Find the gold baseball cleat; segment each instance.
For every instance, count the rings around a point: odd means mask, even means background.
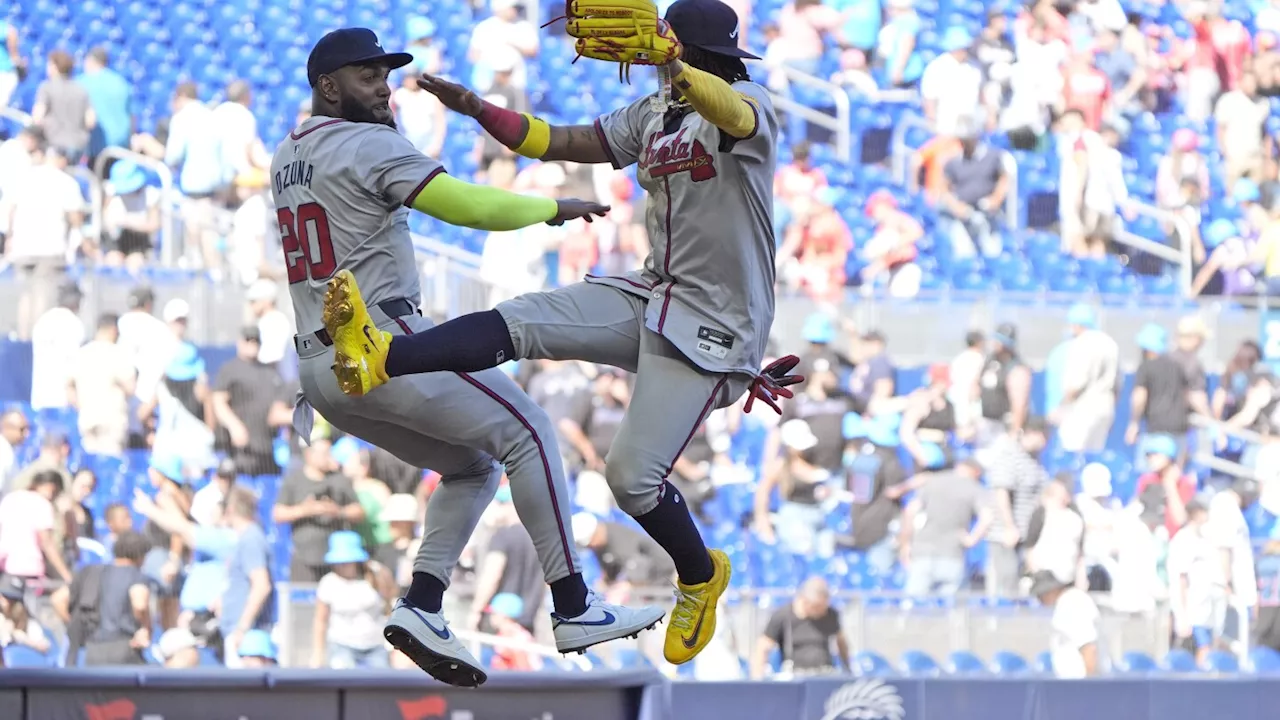
[[[385,370],[385,363],[392,335],[376,328],[363,300],[353,275],[349,270],[342,270],[328,281],[323,303],[322,321],[335,347],[335,360],[332,368],[342,393],[353,396],[362,396],[390,380]]]
[[[671,614],[671,619],[666,632],[664,647],[664,656],[667,661],[678,665],[690,661],[704,648],[714,635],[716,627],[718,600],[727,588],[731,574],[731,565],[726,553],[712,548],[709,552],[714,568],[713,577],[708,581],[698,585],[687,585],[677,582],[677,603]]]

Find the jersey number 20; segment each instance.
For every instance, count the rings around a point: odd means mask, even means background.
[[[312,202],[299,205],[295,211],[287,207],[278,208],[277,214],[287,272],[288,283],[292,284],[306,280],[308,276],[314,280],[324,280],[331,276],[336,269],[336,261],[326,212],[319,204]]]

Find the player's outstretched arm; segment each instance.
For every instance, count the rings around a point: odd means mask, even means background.
[[[525,157],[548,161],[568,161],[589,164],[610,162],[608,153],[594,126],[552,126],[528,113],[517,113],[486,102],[464,86],[424,73],[417,81],[420,87],[436,96],[444,106],[456,112],[475,118],[488,133],[506,147]]]
[[[511,231],[544,222],[555,225],[578,218],[591,222],[594,216],[603,216],[611,208],[597,203],[573,199],[558,200],[521,195],[492,187],[468,183],[451,177],[444,173],[437,173],[406,204],[416,210],[453,225],[489,231]]]
[[[753,99],[739,92],[721,78],[683,63],[678,59],[666,65],[670,72],[674,89],[684,97],[698,114],[731,136],[741,139],[752,136],[756,132],[759,122],[759,113]]]

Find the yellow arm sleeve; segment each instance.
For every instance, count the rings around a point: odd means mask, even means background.
[[[736,91],[728,83],[717,77],[682,63],[682,71],[672,78],[673,83],[699,115],[733,137],[740,139],[750,137],[756,131],[758,120],[756,111],[749,98]]]
[[[410,205],[413,209],[452,225],[490,231],[505,231],[516,230],[553,219],[559,210],[554,199],[520,195],[496,188],[468,183],[441,173],[428,181],[413,199]]]

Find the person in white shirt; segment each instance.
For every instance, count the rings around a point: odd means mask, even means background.
[[[283,359],[288,348],[292,346],[294,332],[292,320],[276,307],[280,291],[274,282],[264,279],[260,279],[250,286],[246,294],[249,313],[258,329],[261,339],[258,361],[264,364],[274,364]]]
[[[1226,579],[1226,608],[1224,622],[1224,643],[1232,650],[1241,651],[1248,641],[1247,620],[1254,616],[1259,600],[1258,585],[1248,525],[1242,511],[1257,500],[1259,493],[1257,480],[1240,478],[1229,488],[1215,494],[1208,504],[1208,520],[1206,532],[1216,547],[1223,575]]]
[[[1225,168],[1225,186],[1231,189],[1240,178],[1247,176],[1256,181],[1262,181],[1262,160],[1264,156],[1264,137],[1269,152],[1272,141],[1266,131],[1266,124],[1270,114],[1270,105],[1267,99],[1258,95],[1258,79],[1252,70],[1246,70],[1241,74],[1236,89],[1226,92],[1218,98],[1214,113],[1218,145],[1222,152]]]
[[[1086,150],[1089,166],[1084,188],[1082,225],[1084,246],[1078,249],[1077,254],[1095,258],[1106,258],[1109,245],[1118,230],[1117,215],[1122,213],[1130,220],[1133,216],[1128,189],[1123,174],[1123,156],[1117,148],[1119,143],[1119,133],[1113,126],[1105,126],[1098,135],[1091,134],[1085,137]]]
[[[193,496],[189,513],[197,525],[211,528],[219,525],[222,518],[222,507],[225,499],[237,477],[237,470],[234,460],[225,457],[218,465],[212,479]]]
[[[67,386],[69,404],[77,409],[81,444],[86,453],[116,457],[122,456],[128,439],[129,423],[129,400],[135,393],[136,372],[133,365],[134,358],[117,344],[119,317],[109,313],[100,316],[93,340],[83,346],[76,352]]]
[[[1078,302],[1069,309],[1066,322],[1073,337],[1068,348],[1063,383],[1064,393],[1061,404],[1054,414],[1059,430],[1059,438],[1062,449],[1068,452],[1094,452],[1103,450],[1115,416],[1116,394],[1119,375],[1119,349],[1116,340],[1097,328],[1097,317],[1092,307]]]
[[[920,85],[925,115],[932,123],[934,131],[939,135],[958,137],[961,126],[969,123],[975,112],[981,105],[982,70],[970,60],[970,50],[975,40],[965,27],[954,26],[947,29],[943,36],[941,44],[942,53],[932,60],[925,68]]]
[[[67,282],[59,291],[58,306],[46,312],[37,319],[31,331],[33,363],[31,405],[34,410],[66,408],[68,402],[66,387],[72,372],[75,353],[85,341],[86,329],[79,316],[82,293],[74,283]]]
[[[0,143],[0,217],[7,217],[7,211],[4,207],[5,197],[4,197],[6,181],[10,182],[21,177],[23,172],[32,166],[32,153],[43,144],[43,133],[37,128],[33,126],[25,128],[16,136]]]
[[[1226,592],[1224,572],[1218,547],[1208,528],[1209,513],[1203,505],[1193,502],[1187,505],[1188,521],[1170,541],[1166,561],[1166,569],[1169,579],[1170,608],[1173,617],[1174,633],[1180,642],[1191,642],[1200,662],[1212,649],[1217,649],[1224,625],[1226,609]]]
[[[1097,462],[1087,464],[1080,473],[1081,492],[1076,496],[1076,506],[1085,525],[1082,554],[1086,571],[1095,573],[1099,570],[1105,574],[1108,580],[1114,579],[1118,574],[1116,559],[1115,528],[1118,512],[1116,502],[1112,497],[1112,473],[1107,466]]]
[[[982,333],[977,331],[971,331],[965,334],[965,349],[954,358],[950,365],[950,375],[951,383],[946,397],[952,404],[955,414],[955,422],[958,427],[969,426],[981,418],[981,394],[980,379],[986,362],[985,347],[985,339]]]
[[[1063,582],[1050,571],[1040,571],[1033,575],[1030,594],[1038,599],[1041,604],[1052,609],[1050,648],[1051,661],[1054,673],[1059,679],[1076,679],[1099,676],[1106,669],[1107,659],[1100,627],[1100,613],[1097,606],[1086,592]]]
[[[522,90],[527,86],[527,74],[525,58],[533,57],[538,53],[539,43],[537,29],[528,21],[520,18],[520,0],[490,0],[491,16],[480,22],[473,29],[467,57],[473,65],[471,85],[477,93],[485,93],[491,87],[494,71],[488,61],[500,46],[507,46],[517,51],[516,63],[512,71],[511,85]]]
[[[250,108],[252,100],[249,83],[238,79],[230,82],[226,89],[226,99],[213,110],[214,126],[217,130],[222,159],[224,181],[228,186],[239,175],[252,169],[269,167],[270,159],[258,134],[257,121]]]
[[[132,358],[137,372],[136,397],[144,403],[151,399],[176,346],[177,338],[166,323],[154,315],[155,299],[153,290],[147,286],[140,286],[131,291],[128,302],[130,309],[120,317],[118,324],[119,334],[118,344]]]
[[[1082,547],[1085,527],[1083,519],[1071,506],[1071,491],[1058,479],[1047,484],[1042,496],[1043,526],[1035,543],[1026,553],[1026,565],[1031,571],[1049,571],[1061,582],[1087,588],[1087,582],[1082,559]]]
[[[6,411],[0,415],[0,493],[7,486],[12,478],[18,472],[17,461],[17,451],[26,441],[30,434],[30,423],[22,410],[14,408]]]
[[[148,186],[146,174],[138,165],[129,161],[120,161],[111,166],[109,187],[111,191],[103,212],[103,230],[109,240],[104,248],[105,264],[117,267],[123,265],[135,273],[142,268],[154,245],[153,239],[161,227],[160,194],[156,188]]]
[[[416,61],[402,73],[402,85],[392,93],[392,106],[397,116],[397,124],[403,133],[418,150],[429,157],[439,158],[443,148],[446,126],[446,115],[444,106],[435,95],[420,88],[417,83],[418,75],[426,69]]]
[[[251,284],[262,276],[272,274],[267,257],[282,257],[280,249],[279,224],[268,191],[269,180],[266,171],[254,167],[238,175],[233,179],[233,190],[237,206],[232,216],[230,236],[228,240],[227,257],[229,266],[237,279],[246,284]]]

